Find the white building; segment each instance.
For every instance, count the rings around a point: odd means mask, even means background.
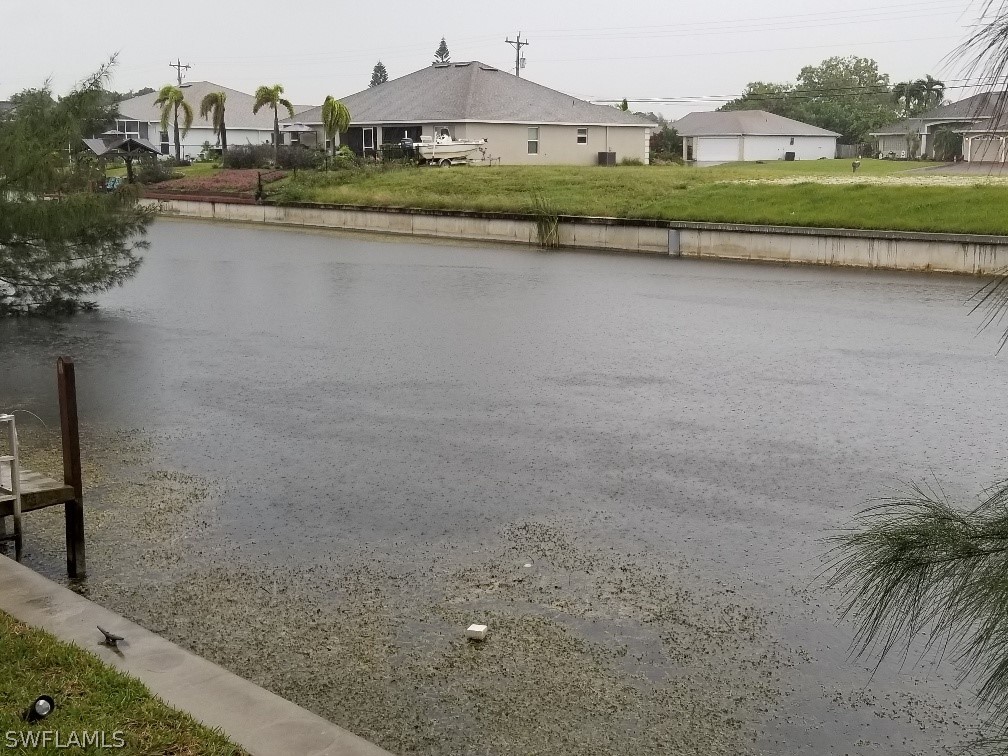
[[[683,155],[686,160],[704,163],[768,160],[810,160],[835,157],[838,133],[761,110],[739,110],[739,111],[693,112],[671,124],[683,139]]]
[[[225,122],[228,146],[272,143],[274,113],[271,108],[263,108],[256,115],[251,111],[255,100],[252,95],[207,81],[183,83],[184,99],[194,111],[193,125],[187,134],[181,136],[181,115],[180,123],[181,156],[192,159],[198,156],[205,142],[216,147],[219,143],[210,121],[199,117],[199,105],[204,96],[212,92],[224,92],[227,96],[225,107]],[[115,131],[149,141],[159,148],[163,155],[174,154],[173,124],[170,119],[167,131],[162,131],[160,127],[161,109],[153,103],[159,94],[154,92],[125,100],[119,104]],[[284,110],[279,113],[281,120],[288,115]]]
[[[342,98],[351,115],[351,127],[339,140],[359,154],[372,154],[381,144],[398,143],[404,136],[420,142],[421,137],[433,137],[446,129],[455,140],[487,140],[486,158],[504,164],[545,165],[597,165],[600,152],[615,153],[615,160],[632,159],[648,163],[650,134],[656,125],[632,114],[607,106],[593,104],[476,61],[432,65],[399,78]],[[326,141],[321,122],[320,106],[287,120],[291,126],[302,123],[316,131],[312,138],[301,137],[302,143],[323,145]]]

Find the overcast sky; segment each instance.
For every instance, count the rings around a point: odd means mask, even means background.
[[[192,2],[130,3],[35,0],[31,2],[0,0],[3,40],[0,50],[0,99],[50,78],[57,93],[65,91],[117,50],[120,58],[111,87],[123,91],[173,82],[176,74],[168,64],[177,58],[193,67],[186,74],[191,81],[207,80],[248,92],[265,83],[282,83],[294,104],[318,105],[327,94],[342,96],[366,89],[374,63],[381,59],[393,79],[430,64],[441,37],[445,37],[454,61],[475,60],[513,71],[514,51],[504,40],[520,31],[527,38],[525,78],[588,100],[628,98],[635,110],[654,110],[670,117],[717,107],[721,102],[706,98],[738,95],[749,81],[794,81],[800,68],[836,54],[874,57],[895,82],[931,73],[948,82],[951,100],[970,93],[959,87],[960,68],[942,61],[968,33],[978,10],[969,0],[853,0],[849,3],[821,0],[709,0],[682,4],[665,0],[510,0],[506,2],[362,2],[247,0],[241,3]],[[670,98],[674,103],[633,102],[635,98]]]

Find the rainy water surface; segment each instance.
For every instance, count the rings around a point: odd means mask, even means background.
[[[873,497],[888,495],[903,482],[935,476],[949,493],[966,499],[1005,474],[1008,432],[993,408],[1005,392],[1008,364],[965,303],[979,284],[970,278],[750,265],[431,242],[163,220],[152,226],[146,260],[136,280],[100,298],[100,311],[57,323],[28,319],[0,324],[0,408],[24,408],[55,421],[54,360],[61,353],[75,356],[89,465],[89,578],[79,590],[398,753],[638,753],[934,753],[969,736],[970,688],[954,689],[946,667],[885,664],[872,680],[870,659],[847,659],[852,628],[835,620],[837,599],[814,581],[828,537]],[[28,564],[57,579],[61,565],[58,512],[28,517]],[[17,419],[44,468],[46,432],[25,414]],[[487,620],[492,635],[481,647],[459,640],[466,624]]]

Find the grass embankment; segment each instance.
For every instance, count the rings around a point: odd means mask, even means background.
[[[103,733],[107,746],[114,742],[114,733],[121,733],[123,746],[113,751],[120,754],[227,755],[239,756],[246,753],[221,735],[198,723],[189,716],[167,706],[152,695],[142,683],[105,665],[95,656],[75,646],[59,641],[49,634],[29,627],[0,611],[0,718],[0,749],[13,746],[16,753],[56,753],[55,735],[49,735],[48,748],[30,745],[32,737],[40,737],[42,731],[59,731],[59,743],[83,742],[84,734]],[[50,695],[57,705],[53,713],[42,721],[29,725],[20,716],[40,694]],[[69,753],[100,752],[96,748],[71,748],[60,751]]]
[[[1008,184],[982,176],[942,176],[906,172],[922,164],[864,160],[856,175],[847,159],[797,162],[740,163],[704,168],[680,166],[558,167],[497,166],[490,168],[406,168],[399,170],[356,170],[322,173],[301,171],[278,186],[276,200],[359,205],[516,212],[533,212],[535,195],[540,195],[557,214],[623,217],[627,218],[946,232],[1008,234]]]

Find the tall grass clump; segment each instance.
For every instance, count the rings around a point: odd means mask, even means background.
[[[541,248],[550,249],[559,247],[559,215],[551,201],[541,191],[537,191],[533,194],[532,203],[532,215],[534,216],[538,243]]]

